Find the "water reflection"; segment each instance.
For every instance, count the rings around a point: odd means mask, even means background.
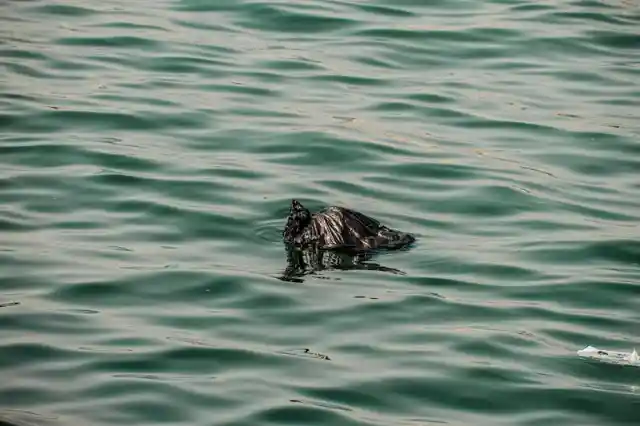
[[[314,275],[321,271],[340,270],[372,270],[404,275],[403,271],[376,263],[371,261],[377,253],[376,251],[354,253],[346,251],[328,250],[323,250],[316,247],[311,247],[303,249],[290,247],[287,247],[286,251],[287,255],[287,266],[282,274],[279,278],[284,281],[299,282],[304,282],[305,275]]]

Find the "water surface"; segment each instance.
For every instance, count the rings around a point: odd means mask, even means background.
[[[635,1],[441,1],[277,0],[65,1],[0,2],[0,329],[0,421],[23,425],[428,425],[640,425],[640,370],[585,363],[575,353],[587,345],[627,351],[640,347],[640,66],[640,8]],[[370,259],[403,274],[370,269],[322,271],[297,283],[279,280],[288,262],[279,236],[292,197],[316,209],[331,204],[349,206],[418,237],[415,248]]]

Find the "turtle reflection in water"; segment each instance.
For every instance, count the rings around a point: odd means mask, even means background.
[[[385,267],[376,263],[368,262],[377,250],[394,250],[407,247],[416,240],[412,235],[383,226],[376,220],[354,210],[333,206],[314,214],[296,200],[292,200],[289,217],[283,232],[283,239],[287,249],[287,266],[282,279],[292,281],[299,281],[301,276],[321,270],[332,269],[357,269],[376,270],[395,273],[403,273],[396,269]]]

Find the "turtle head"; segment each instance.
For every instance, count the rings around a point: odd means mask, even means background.
[[[284,241],[288,244],[293,244],[297,235],[311,222],[311,214],[309,210],[304,207],[301,203],[296,200],[292,200],[289,216],[283,232]]]

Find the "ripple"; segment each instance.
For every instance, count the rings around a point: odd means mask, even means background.
[[[341,29],[356,24],[354,20],[323,13],[322,7],[314,6],[297,5],[296,7],[280,5],[278,6],[264,2],[253,2],[247,6],[245,13],[243,14],[244,18],[241,23],[244,27],[266,31],[301,33],[309,34],[333,31]]]
[[[407,425],[440,424],[638,424],[636,371],[581,361],[574,352],[588,345],[627,352],[637,346],[639,260],[638,107],[637,8],[625,0],[553,2],[385,2],[257,0],[96,3],[71,1],[1,3],[3,84],[0,88],[0,288],[0,375],[0,423],[15,424],[299,424]],[[280,235],[293,197],[315,210],[331,204],[352,207],[419,237],[409,250],[377,255],[356,266],[335,255],[324,269],[294,280],[282,280],[287,261]]]
[[[54,15],[73,16],[83,17],[92,15],[98,11],[88,8],[70,5],[44,5],[33,8],[32,7],[32,11],[38,13]]]
[[[274,243],[281,243],[282,237],[282,230],[279,223],[273,223],[269,224],[264,224],[260,226],[255,229],[256,236],[260,239],[267,242]]]

